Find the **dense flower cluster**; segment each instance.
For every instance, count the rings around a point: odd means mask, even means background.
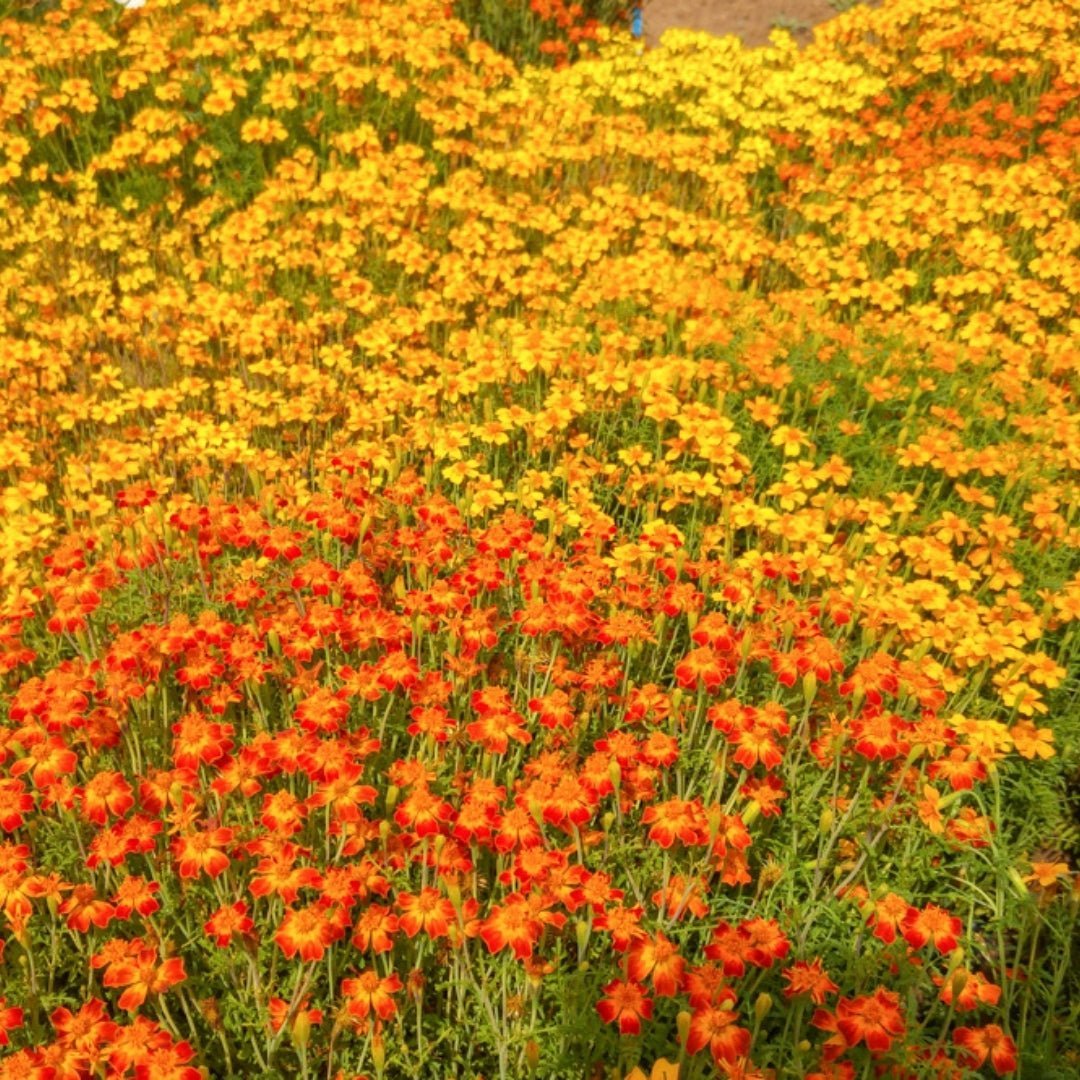
[[[51,10],[0,21],[0,212],[4,221],[0,471],[0,1078],[190,1080],[200,1076],[576,1076],[598,1064],[634,1076],[948,1077],[1080,1065],[1075,1019],[1079,846],[1068,839],[1080,730],[1077,708],[1080,223],[1080,8],[1057,0],[898,0],[840,15],[801,53],[783,32],[763,51],[685,33],[648,52],[558,3],[533,10],[598,45],[573,63],[521,69],[435,2],[154,0],[130,12],[106,0],[63,0]]]

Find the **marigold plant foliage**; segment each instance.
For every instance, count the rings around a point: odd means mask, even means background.
[[[681,32],[648,52],[573,6],[532,9],[589,54],[522,69],[497,49],[499,5],[323,0],[314,3],[66,0],[0,19],[1,308],[0,323],[0,1078],[393,1077],[859,1077],[1076,1076],[1080,1066],[1078,747],[1080,240],[1080,9],[1074,0],[894,0],[837,16],[803,52],[781,31],[765,50]]]

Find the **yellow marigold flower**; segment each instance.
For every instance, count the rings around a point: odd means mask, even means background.
[[[245,142],[257,142],[266,144],[283,141],[289,136],[287,130],[279,120],[273,117],[250,117],[241,127],[241,139]]]
[[[1036,757],[1047,759],[1056,755],[1053,745],[1054,737],[1052,730],[1048,728],[1037,728],[1031,721],[1023,720],[1010,728],[1010,733],[1017,751],[1021,756],[1030,760]]]

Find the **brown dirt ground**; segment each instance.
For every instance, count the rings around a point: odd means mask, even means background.
[[[778,24],[789,30],[801,45],[810,41],[812,27],[836,14],[836,7],[828,0],[645,0],[643,14],[645,36],[648,43],[656,45],[663,31],[674,27],[703,30],[719,35],[734,34],[740,37],[746,46],[766,45],[770,30]]]

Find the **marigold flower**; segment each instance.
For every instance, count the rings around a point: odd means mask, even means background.
[[[22,1027],[24,1020],[24,1010],[18,1007],[6,1006],[6,999],[0,996],[0,1046],[6,1046],[10,1044],[9,1033]]]
[[[951,916],[948,912],[934,904],[928,904],[924,909],[910,908],[903,920],[902,927],[903,936],[912,948],[919,949],[931,941],[939,952],[947,953],[953,951],[957,946],[959,937],[963,931],[963,922],[959,917]]]
[[[161,994],[172,986],[186,979],[182,957],[174,957],[166,960],[159,965],[157,950],[150,948],[141,951],[135,960],[112,965],[103,978],[103,985],[110,988],[124,986],[128,987],[116,1002],[119,1009],[133,1011],[139,1008],[150,994]]]
[[[629,979],[639,984],[651,977],[654,992],[661,997],[671,997],[678,993],[686,961],[681,957],[675,944],[659,931],[654,938],[644,937],[639,939],[631,946],[627,960],[627,971]]]
[[[879,987],[873,994],[850,999],[841,997],[836,1010],[836,1026],[850,1047],[863,1041],[872,1053],[883,1053],[889,1050],[895,1040],[904,1034],[906,1027],[900,1007],[898,994]]]
[[[303,962],[316,962],[322,959],[326,950],[343,935],[343,928],[333,919],[334,911],[315,904],[304,908],[287,910],[285,915],[274,936],[274,940],[288,959],[298,954]]]
[[[829,977],[820,958],[815,958],[812,962],[798,961],[782,972],[787,984],[784,989],[784,995],[789,998],[804,995],[808,996],[815,1005],[822,1005],[827,995],[838,992],[839,987]]]
[[[387,1021],[397,1012],[397,1005],[392,996],[403,988],[403,983],[395,972],[384,978],[371,968],[354,978],[343,979],[340,987],[342,995],[346,1000],[346,1008],[350,1016],[361,1021],[366,1020],[372,1012],[381,1020]]]
[[[621,1035],[640,1035],[642,1021],[651,1019],[653,1012],[653,1003],[646,995],[644,989],[637,983],[615,979],[603,987],[605,997],[595,1005],[597,1012],[605,1023],[617,1023]]]
[[[690,1021],[686,1043],[686,1052],[693,1055],[708,1047],[715,1064],[722,1069],[724,1063],[730,1064],[745,1056],[749,1051],[751,1035],[749,1030],[737,1026],[739,1014],[733,1009],[736,999],[733,991],[724,987],[712,1002],[695,1008]]]
[[[224,948],[230,945],[234,936],[250,934],[255,926],[248,914],[248,905],[240,900],[232,904],[219,907],[204,925],[204,932],[214,940],[217,947]]]
[[[963,1051],[961,1057],[965,1065],[974,1069],[980,1068],[989,1057],[996,1074],[1003,1075],[1015,1071],[1018,1065],[1018,1050],[1013,1040],[997,1024],[990,1024],[980,1028],[958,1027],[953,1034],[954,1043]]]
[[[423,932],[433,940],[448,935],[450,923],[455,919],[453,904],[436,889],[427,886],[415,895],[407,893],[398,894],[397,903],[401,913],[399,917],[399,926],[409,938],[415,937],[418,933]]]

